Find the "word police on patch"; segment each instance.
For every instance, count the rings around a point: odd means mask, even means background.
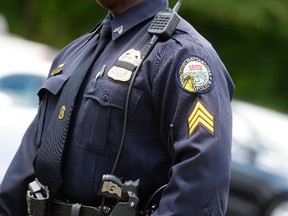
[[[186,58],[180,65],[178,70],[177,71],[177,81],[180,86],[180,87],[189,92],[194,93],[203,93],[207,92],[212,88],[213,84],[213,77],[212,72],[209,66],[206,62],[205,60],[198,58],[200,57],[191,56],[193,57]]]

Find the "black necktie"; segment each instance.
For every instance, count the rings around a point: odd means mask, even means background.
[[[42,184],[48,187],[51,197],[54,197],[59,189],[62,183],[61,167],[62,161],[62,155],[67,137],[68,131],[73,110],[75,101],[81,85],[85,77],[89,70],[111,38],[111,23],[110,14],[104,19],[100,34],[99,39],[95,50],[91,50],[87,54],[83,62],[78,65],[65,86],[57,104],[55,111],[45,134],[35,162],[35,172],[37,177]]]

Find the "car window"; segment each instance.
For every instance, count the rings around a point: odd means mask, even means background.
[[[11,96],[16,104],[18,105],[25,106],[37,106],[38,102],[37,92],[45,80],[45,78],[41,76],[25,74],[13,74],[15,75],[11,75],[0,78],[0,91],[5,93]]]

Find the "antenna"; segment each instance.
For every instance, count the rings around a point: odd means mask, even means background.
[[[178,0],[176,4],[173,8],[172,10],[176,12],[178,12],[182,4],[183,0]]]

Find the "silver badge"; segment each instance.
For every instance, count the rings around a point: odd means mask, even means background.
[[[135,49],[130,49],[119,57],[119,58],[114,65],[108,72],[108,76],[113,79],[117,81],[121,81],[124,82],[129,81],[135,68],[138,67],[141,61],[141,55],[140,51],[134,50]]]

